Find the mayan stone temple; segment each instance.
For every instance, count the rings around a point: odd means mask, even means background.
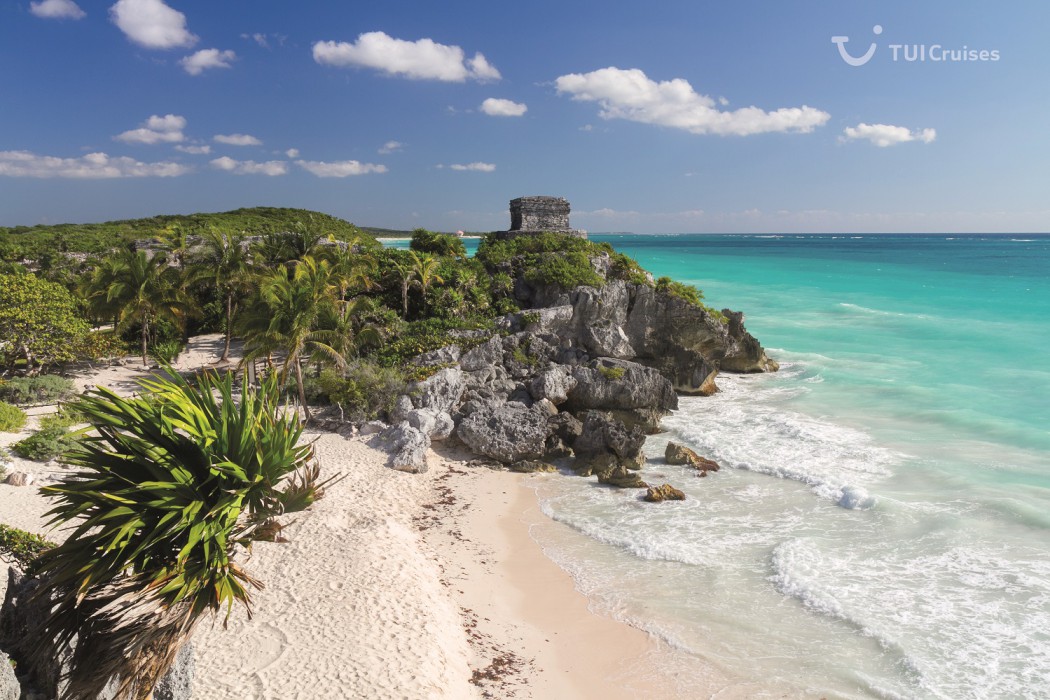
[[[545,232],[555,232],[574,237],[587,238],[586,231],[571,229],[569,222],[570,204],[565,198],[545,196],[528,196],[514,199],[510,201],[511,226],[509,230],[498,232],[499,238],[506,239],[524,235],[535,235]]]

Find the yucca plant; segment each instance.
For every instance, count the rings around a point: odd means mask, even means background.
[[[127,399],[101,387],[87,394],[76,406],[93,428],[64,459],[80,470],[62,482],[41,490],[56,502],[48,514],[52,523],[74,527],[66,542],[40,555],[34,565],[42,584],[36,598],[51,601],[40,654],[63,649],[77,636],[64,698],[95,698],[112,678],[119,684],[119,699],[146,699],[202,616],[225,609],[227,618],[235,602],[243,604],[251,616],[251,589],[263,587],[236,560],[255,541],[282,541],[279,516],[307,509],[332,481],[321,481],[311,444],[300,444],[302,429],[296,414],[281,407],[278,383],[274,377],[255,390],[243,384],[237,397],[232,373],[198,375],[195,386],[169,370],[169,376],[142,381],[143,395]]]

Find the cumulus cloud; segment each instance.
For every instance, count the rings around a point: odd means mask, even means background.
[[[161,143],[181,143],[185,138],[183,131],[187,123],[184,117],[171,114],[162,116],[154,115],[144,122],[142,127],[124,132],[114,137],[115,140],[130,143],[151,145]]]
[[[78,158],[64,158],[40,155],[27,151],[0,151],[0,176],[43,178],[100,179],[135,177],[173,177],[187,174],[191,169],[187,166],[173,162],[144,163],[128,157],[111,157],[101,152],[91,153]]]
[[[112,20],[130,40],[146,48],[155,49],[167,49],[193,46],[199,38],[188,31],[184,14],[168,6],[161,0],[118,0],[110,9],[110,15]]]
[[[382,147],[378,149],[378,154],[389,154],[403,150],[404,144],[395,140],[392,140],[385,143]]]
[[[48,19],[70,19],[79,20],[87,15],[73,0],[43,0],[42,2],[30,2],[30,12],[37,17]]]
[[[428,38],[412,41],[408,41],[394,38],[381,31],[360,34],[355,42],[317,41],[313,47],[313,57],[317,63],[340,67],[357,66],[376,69],[389,75],[424,80],[436,80],[450,82],[463,82],[469,79],[480,80],[499,80],[501,76],[498,70],[490,64],[480,52],[472,58],[466,60],[464,50],[458,46],[443,45]]]
[[[497,116],[518,117],[524,115],[527,110],[527,106],[523,103],[517,103],[508,99],[494,98],[486,98],[480,106],[481,111],[490,116]]]
[[[912,131],[904,127],[881,124],[868,124],[862,123],[854,127],[846,127],[841,141],[866,140],[877,146],[882,148],[913,141],[918,141],[929,144],[936,139],[936,130],[931,128]]]
[[[495,164],[480,162],[473,162],[466,164],[453,164],[449,165],[449,168],[456,171],[492,172],[497,168]]]
[[[792,132],[807,133],[827,122],[830,114],[807,106],[778,109],[770,112],[752,106],[730,111],[719,110],[719,102],[709,96],[697,93],[687,81],[681,78],[658,82],[650,79],[639,69],[623,69],[610,67],[583,74],[569,74],[558,77],[555,82],[557,92],[571,96],[573,100],[596,102],[602,107],[599,116],[604,119],[620,119],[681,129],[695,134],[748,135],[771,132]]]
[[[247,134],[242,134],[236,133],[227,135],[215,135],[213,140],[219,143],[235,146],[258,146],[262,144],[262,141],[255,137]]]
[[[290,148],[285,151],[285,155],[289,158],[294,159],[299,157],[300,153],[299,149],[294,148]]]
[[[231,50],[220,51],[214,48],[201,50],[180,60],[179,63],[187,73],[194,76],[199,75],[206,69],[219,68],[231,68],[231,62],[237,58],[235,52]]]
[[[376,173],[387,173],[387,166],[379,164],[363,163],[356,160],[338,161],[330,162],[297,160],[297,165],[318,177],[344,177]]]
[[[211,153],[211,147],[208,145],[176,145],[175,150],[185,153],[195,155],[206,155]]]
[[[249,160],[241,161],[225,156],[211,160],[211,164],[214,168],[237,175],[255,175],[278,176],[285,175],[289,169],[286,161],[275,161],[258,162]]]

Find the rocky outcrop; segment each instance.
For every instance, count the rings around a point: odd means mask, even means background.
[[[456,435],[473,452],[510,464],[524,460],[540,459],[546,452],[546,447],[548,415],[540,409],[513,402],[499,404],[490,402],[471,407],[472,411],[462,419],[457,428]]]
[[[529,383],[529,392],[536,401],[546,399],[556,406],[563,404],[568,400],[569,394],[577,385],[578,381],[567,367],[556,365],[537,374]]]
[[[23,693],[21,685],[15,673],[8,655],[0,651],[0,700],[19,700]]]
[[[510,471],[522,473],[550,473],[557,472],[557,468],[553,465],[547,462],[535,460],[524,460],[514,463],[509,466]]]
[[[598,474],[598,479],[599,483],[621,488],[647,488],[648,485],[643,481],[637,471],[633,471],[622,465],[616,465],[612,469]]]
[[[687,465],[691,466],[699,471],[704,475],[709,471],[717,471],[721,468],[718,463],[712,460],[701,457],[694,451],[686,447],[670,441],[665,448],[665,459],[669,465]]]
[[[648,502],[659,502],[671,500],[685,500],[685,494],[680,490],[668,484],[664,484],[659,486],[649,486],[646,494],[643,499]]]
[[[388,466],[396,470],[414,473],[423,473],[428,470],[427,453],[431,444],[430,435],[413,426],[406,420],[379,433],[373,440],[375,445],[385,448],[389,455]]]
[[[583,414],[581,435],[571,444],[576,458],[572,469],[581,475],[602,474],[610,471],[619,466],[632,469],[639,469],[645,461],[641,451],[645,441],[645,434],[638,428],[627,428],[621,421],[607,416],[597,411],[588,411]]]
[[[440,370],[426,380],[412,384],[409,388],[412,404],[416,408],[428,408],[438,412],[451,413],[459,403],[462,397],[466,384],[463,370],[457,367],[453,367]]]

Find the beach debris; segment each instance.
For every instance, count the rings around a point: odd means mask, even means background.
[[[686,496],[682,491],[666,483],[659,486],[648,486],[648,490],[644,498],[645,501],[653,503],[671,500],[685,500]]]

